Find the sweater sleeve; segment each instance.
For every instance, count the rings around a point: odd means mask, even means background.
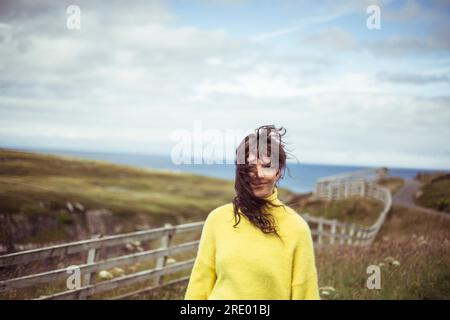
[[[315,261],[313,242],[310,229],[307,223],[304,222],[305,227],[300,234],[300,240],[295,251],[294,256],[292,286],[292,292],[291,296],[292,300],[320,300],[318,285],[318,279]]]
[[[216,280],[215,259],[216,248],[214,236],[212,219],[210,214],[205,221],[202,231],[198,248],[197,254],[190,277],[185,296],[185,300],[207,300],[214,286]]]

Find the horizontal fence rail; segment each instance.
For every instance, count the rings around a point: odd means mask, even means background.
[[[181,234],[189,232],[201,232],[204,221],[196,222],[172,226],[168,223],[164,227],[123,234],[91,239],[31,250],[24,251],[0,256],[0,274],[6,267],[14,267],[19,264],[34,262],[64,255],[82,252],[87,253],[87,262],[75,266],[83,277],[81,287],[39,297],[36,299],[86,299],[93,295],[153,279],[155,284],[148,287],[110,298],[115,299],[129,297],[137,294],[141,294],[161,287],[186,281],[186,276],[166,282],[163,281],[164,276],[192,268],[194,261],[193,259],[168,264],[167,258],[175,254],[192,251],[198,248],[199,240],[191,241],[178,244],[171,244],[172,237],[176,234]],[[60,268],[53,270],[17,277],[0,281],[0,293],[31,287],[36,285],[60,282],[69,279],[68,268]],[[160,239],[161,247],[154,249],[119,256],[96,261],[98,251],[110,247],[129,244],[134,241],[154,240],[152,239]],[[95,275],[103,270],[128,266],[147,261],[157,260],[154,268],[124,275],[96,283]]]
[[[85,296],[89,296],[103,292],[119,288],[123,286],[130,285],[161,276],[184,270],[191,269],[194,263],[194,259],[189,259],[191,260],[181,262],[167,266],[163,268],[157,268],[143,271],[131,274],[108,281],[104,281],[97,284],[85,286],[79,289],[70,290],[62,292],[49,296],[39,297],[38,300],[51,300],[74,299],[79,299]],[[152,288],[160,287],[159,285]]]
[[[76,266],[83,276],[80,287],[38,297],[37,299],[87,299],[97,294],[143,282],[149,280],[154,281],[152,285],[108,298],[111,299],[121,299],[147,293],[158,288],[188,281],[190,277],[186,276],[164,281],[165,276],[181,271],[192,269],[195,259],[169,263],[168,258],[173,255],[196,250],[199,244],[199,240],[176,244],[172,244],[173,235],[194,232],[200,232],[205,221],[176,225],[167,224],[163,227],[116,235],[98,236],[90,239],[19,252],[0,256],[0,274],[7,268],[13,268],[20,265],[41,262],[49,258],[55,258],[81,253],[87,256],[85,262]],[[334,220],[302,214],[302,216],[309,225],[316,246],[327,245],[367,245],[373,242],[389,211],[392,203],[391,195],[388,189],[376,184],[377,179],[386,175],[384,169],[367,170],[322,178],[317,181],[313,198],[318,199],[332,200],[358,196],[372,198],[382,202],[384,207],[377,220],[371,227],[365,227]],[[68,277],[67,268],[60,268],[52,270],[25,275],[0,281],[0,294],[33,286],[66,281]],[[110,247],[127,245],[135,241],[148,241],[157,239],[161,242],[159,248],[112,257],[105,257],[102,261],[98,259],[99,253]],[[150,269],[123,275],[102,281],[96,281],[96,275],[103,270],[123,267],[156,260],[155,267]]]
[[[97,239],[91,239],[58,245],[19,252],[0,256],[0,267],[13,264],[26,263],[36,260],[82,252],[92,249],[96,249],[125,244],[135,241],[143,241],[161,238],[165,232],[177,233],[177,234],[191,231],[199,229],[203,225],[203,221],[175,226],[164,227],[139,231],[123,234],[107,236]]]
[[[377,184],[378,181],[385,178],[388,172],[386,168],[379,168],[340,174],[321,178],[316,181],[315,189],[313,195],[313,199],[330,201],[356,197],[364,197],[373,199],[383,203],[383,208],[374,224],[369,227],[364,227],[353,224],[323,218],[304,215],[305,219],[311,227],[317,245],[330,244],[370,245],[373,242],[383,224],[392,205],[392,197],[390,191],[386,188]]]
[[[161,256],[170,255],[191,250],[197,248],[199,241],[193,241],[173,246],[169,248],[157,249],[122,256],[109,259],[95,263],[89,263],[81,265],[77,265],[82,274],[88,274],[116,267],[121,267],[132,264],[153,259]],[[20,288],[39,283],[46,283],[67,278],[67,268],[62,268],[56,270],[25,276],[8,280],[2,281],[0,285],[0,291],[5,291],[14,288]]]

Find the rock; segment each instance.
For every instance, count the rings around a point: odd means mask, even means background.
[[[24,213],[18,213],[4,214],[0,213],[0,238],[0,242],[7,247],[7,251],[15,251],[14,248],[18,243],[23,243],[25,239],[31,236],[34,236],[45,230],[54,230],[59,227],[57,219],[52,215],[41,215],[36,218],[38,219],[31,219],[30,216]],[[19,246],[15,249],[22,250]],[[1,241],[3,237],[4,241]]]
[[[2,254],[2,255],[7,253],[7,251],[8,251],[6,246],[2,244],[0,244],[0,254]]]
[[[71,202],[68,202],[67,201],[66,206],[70,213],[73,213],[74,211],[74,207]]]
[[[83,205],[77,202],[75,202],[74,206],[78,211],[83,212],[85,211],[85,209]]]
[[[87,225],[90,234],[100,234],[104,235],[112,233],[113,227],[112,212],[105,209],[101,209],[99,210],[88,210],[85,212]]]

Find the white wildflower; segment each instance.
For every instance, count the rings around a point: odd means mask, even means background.
[[[112,274],[108,271],[107,270],[103,270],[99,272],[99,277],[103,280],[108,280],[113,278],[113,274]]]
[[[393,260],[394,261],[396,260],[392,257],[387,257],[386,259],[385,257],[385,262],[391,264],[392,264]]]
[[[330,286],[324,286],[326,287],[322,287],[319,289],[327,291],[332,292],[336,291],[334,287]]]
[[[133,241],[132,244],[133,246],[137,247],[141,246],[141,242],[139,241]]]
[[[119,275],[121,276],[125,274],[125,271],[121,268],[117,267],[116,266],[113,270],[115,274]]]

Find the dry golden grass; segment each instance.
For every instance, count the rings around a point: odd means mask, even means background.
[[[333,286],[336,290],[336,294],[328,298],[337,299],[450,299],[450,219],[440,216],[430,216],[422,212],[402,207],[394,207],[384,225],[374,244],[368,247],[328,247],[317,251],[317,263],[321,286]],[[369,290],[366,286],[367,277],[366,268],[373,264],[381,264],[381,290]],[[392,265],[392,261],[398,261],[399,266]]]

